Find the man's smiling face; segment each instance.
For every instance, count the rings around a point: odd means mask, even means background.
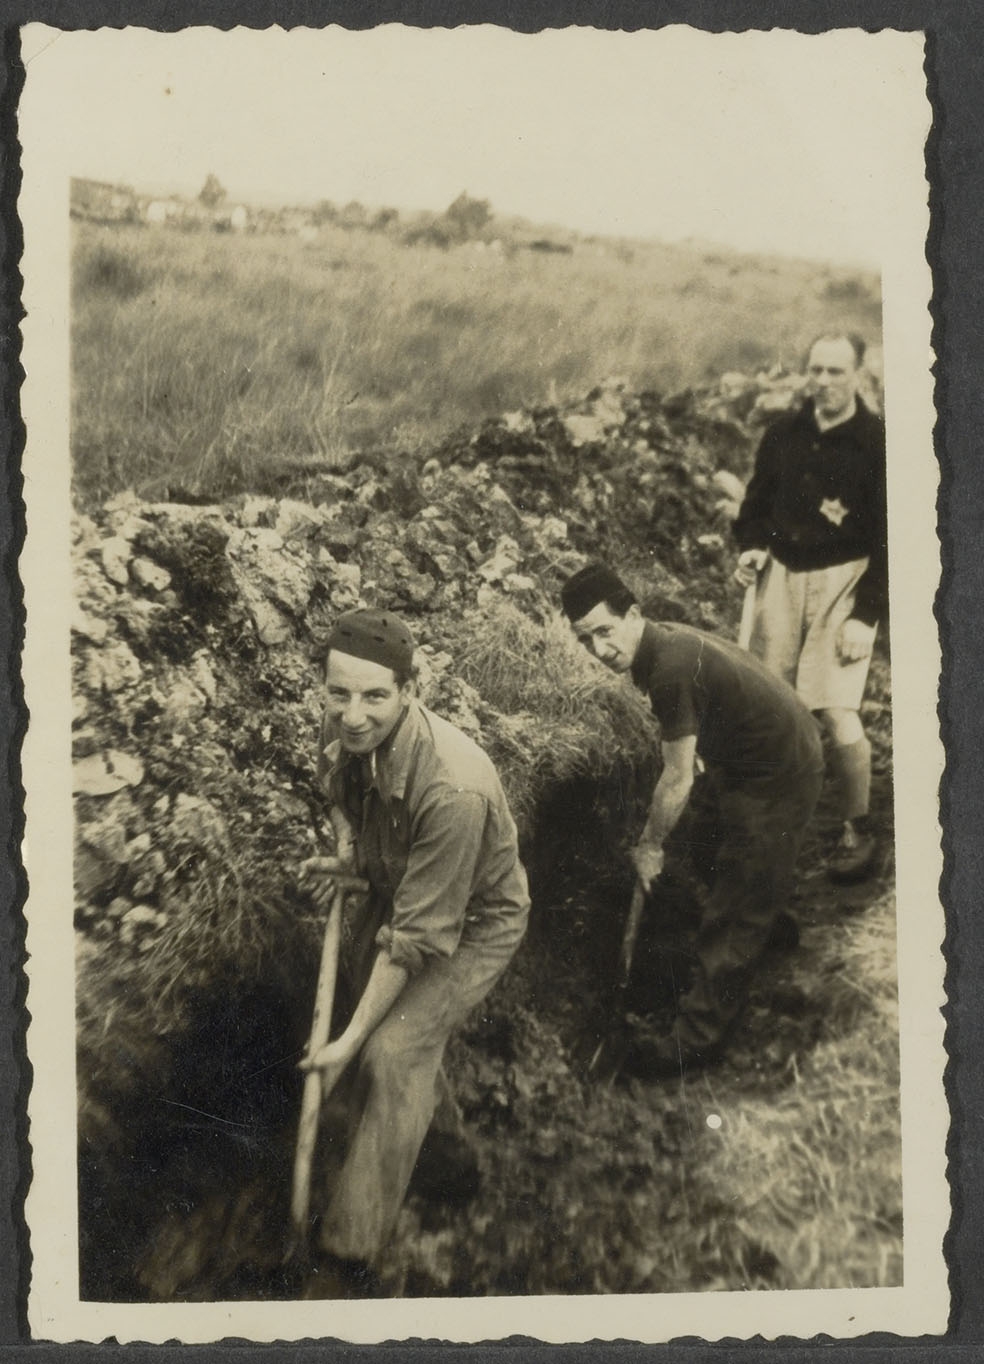
[[[381,664],[332,649],[328,656],[326,674],[327,712],[333,721],[343,749],[351,753],[368,754],[381,745],[394,729],[411,696],[413,682],[400,685],[392,669]]]

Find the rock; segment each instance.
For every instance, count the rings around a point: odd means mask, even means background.
[[[149,851],[151,847],[151,835],[145,831],[136,836],[126,844],[125,853],[126,855],[125,860],[130,863],[137,857]]]
[[[527,434],[535,431],[535,424],[530,414],[523,410],[503,414],[499,420],[506,431],[519,434]]]
[[[130,543],[148,526],[144,515],[145,505],[132,488],[122,492],[104,504],[103,511],[106,524],[115,537]]]
[[[267,646],[274,646],[282,644],[288,640],[291,634],[291,627],[287,617],[250,584],[244,584],[240,587],[248,611],[253,620],[260,641]]]
[[[92,901],[105,895],[114,887],[120,876],[121,868],[120,864],[101,856],[98,852],[77,842],[74,855],[73,872],[76,898],[80,905],[85,905]]]
[[[276,531],[285,541],[294,540],[303,540],[311,537],[321,528],[324,518],[321,512],[309,504],[284,498],[279,504],[274,525]]]
[[[76,731],[72,736],[72,752],[73,758],[83,758],[99,752],[103,745],[99,735],[92,728],[85,728]]]
[[[89,692],[115,694],[134,686],[141,680],[141,670],[139,662],[127,644],[120,640],[102,648],[90,650],[85,665],[85,684]]]
[[[162,591],[171,585],[171,575],[167,570],[146,557],[138,556],[129,564],[129,572],[138,585],[156,591]]]
[[[130,542],[122,537],[115,536],[100,542],[100,558],[104,572],[111,581],[120,586],[126,586],[129,580],[129,565],[132,554]]]
[[[729,500],[740,504],[745,494],[745,484],[738,476],[725,469],[719,469],[714,474],[711,481],[714,487],[721,491]]]
[[[508,536],[502,536],[498,541],[493,555],[480,564],[477,571],[486,583],[500,583],[506,575],[515,571],[522,561],[522,556],[515,540]]]
[[[71,529],[73,547],[77,553],[85,554],[97,548],[101,540],[98,526],[92,518],[84,514],[73,514]]]
[[[128,865],[127,876],[130,891],[135,897],[144,898],[154,893],[167,865],[164,855],[158,849],[152,849]]]
[[[430,600],[436,589],[436,583],[433,577],[428,574],[411,571],[401,585],[401,594],[412,606],[423,606]]]
[[[568,539],[568,529],[566,521],[554,516],[548,516],[543,519],[540,529],[540,533],[545,541],[549,544],[566,544]]]
[[[522,519],[518,510],[506,491],[498,483],[491,483],[484,493],[484,500],[487,511],[491,513],[495,523],[499,529],[517,530],[522,525]]]
[[[239,522],[244,527],[252,527],[272,524],[276,514],[277,504],[273,498],[247,495],[239,511]]]
[[[71,623],[71,628],[73,632],[97,644],[101,644],[106,640],[108,633],[108,627],[105,621],[86,612],[77,602],[74,607]]]
[[[336,564],[334,573],[335,579],[330,590],[331,605],[338,611],[354,609],[359,605],[362,580],[362,570],[357,564]]]
[[[120,921],[120,934],[124,942],[133,942],[138,935],[142,935],[153,929],[159,929],[167,925],[167,916],[145,904],[139,904],[134,906],[123,915]]]
[[[201,848],[227,843],[227,831],[225,821],[212,803],[205,798],[193,796],[187,793],[180,793],[175,798],[170,827],[170,833],[175,842],[184,842]]]
[[[325,544],[332,554],[342,559],[347,559],[348,555],[357,547],[364,535],[357,527],[337,522],[331,522],[321,528],[318,538]]]
[[[195,684],[210,702],[214,702],[217,695],[218,685],[207,655],[204,651],[199,651],[193,657],[191,667],[191,675]]]
[[[133,908],[132,903],[128,898],[121,896],[116,896],[111,901],[106,909],[107,916],[114,919],[121,919]]]
[[[245,596],[247,587],[252,594],[261,595],[289,613],[303,615],[315,583],[314,571],[309,561],[286,549],[283,537],[276,530],[259,527],[243,531],[234,529],[229,538],[227,552],[236,584]]]
[[[126,787],[139,785],[143,779],[144,767],[138,758],[114,749],[109,749],[80,759],[73,764],[73,791],[78,794],[97,796],[110,795]]]
[[[121,593],[111,608],[115,620],[123,625],[128,636],[143,643],[149,640],[154,626],[168,608],[161,602],[152,602],[128,593]]]
[[[536,592],[537,584],[535,580],[527,576],[514,573],[507,573],[503,580],[503,586],[509,593]]]

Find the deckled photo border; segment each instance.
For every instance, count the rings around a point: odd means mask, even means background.
[[[927,777],[925,777],[925,769],[921,772],[921,776],[916,776],[915,772],[906,772],[902,762],[899,759],[899,754],[897,749],[897,756],[895,756],[895,782],[897,782],[897,788],[902,786],[903,780],[907,780],[915,776],[917,781],[921,780],[926,788],[931,787],[932,783],[927,782]],[[902,585],[902,589],[906,587],[905,572],[899,572],[895,558],[893,560],[893,597],[895,605],[895,598],[899,589],[899,581]],[[913,596],[906,595],[905,599],[908,604],[905,609],[913,612],[913,597],[917,597],[923,586],[915,581],[912,585],[913,592]],[[890,341],[891,331],[891,324],[888,320],[888,310],[886,310],[886,351],[888,351],[888,341]],[[421,1331],[420,1334],[427,1335],[440,1334],[430,1330]],[[934,1144],[934,1139],[930,1138],[928,1150],[932,1155],[932,1144]],[[898,699],[898,689],[897,692],[897,702],[894,703],[897,708],[897,717],[900,707]],[[537,1335],[536,1331],[524,1331],[524,1334]],[[925,692],[920,693],[921,701],[925,702]],[[912,337],[912,333],[906,326],[906,334]],[[923,490],[923,497],[930,490]],[[789,1334],[800,1334],[799,1330]],[[931,600],[932,592],[929,592],[929,600]],[[928,500],[932,502],[932,493]],[[891,424],[891,405],[890,407],[890,422]],[[886,284],[886,293],[888,293],[888,287]],[[901,1323],[899,1323],[899,1329],[901,1329]],[[918,330],[917,326],[914,330]],[[425,1315],[430,1316],[430,1314]]]

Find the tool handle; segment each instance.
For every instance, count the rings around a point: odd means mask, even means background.
[[[292,1183],[291,1216],[298,1235],[303,1236],[306,1230],[310,1203],[311,1170],[322,1101],[322,1079],[319,1071],[315,1069],[307,1073],[304,1084]],[[311,1034],[308,1044],[308,1054],[313,1054],[326,1045],[329,1035],[337,974],[343,901],[347,888],[337,884],[326,925],[319,970]]]
[[[739,647],[747,651],[750,645],[755,611],[757,583],[753,582],[746,587],[743,600],[741,619],[737,641]]]
[[[620,966],[617,987],[623,991],[628,985],[631,972],[633,956],[645,902],[646,891],[641,881],[637,879],[634,886],[620,952]]]

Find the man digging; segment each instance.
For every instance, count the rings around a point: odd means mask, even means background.
[[[376,1258],[393,1231],[419,1153],[439,1099],[448,1097],[441,1062],[449,1036],[484,997],[504,971],[524,935],[529,907],[527,880],[518,856],[516,829],[496,771],[486,754],[459,730],[422,706],[413,696],[413,641],[407,626],[390,612],[359,610],[339,617],[327,645],[326,694],[319,772],[340,837],[340,861],[369,882],[370,893],[348,933],[347,967],[357,1002],[343,1033],[301,1064],[321,1069],[325,1091],[355,1062],[351,1134],[345,1158],[318,1229],[319,1254],[310,1294],[329,1297],[372,1292]],[[304,864],[304,881],[318,903],[327,906],[334,883],[321,858]]]
[[[646,823],[632,855],[638,878],[647,890],[663,870],[664,843],[691,800],[698,756],[706,769],[700,780],[709,786],[717,805],[719,840],[713,854],[712,880],[697,931],[695,975],[666,1036],[632,1040],[623,1065],[635,1074],[653,1078],[694,1069],[717,1059],[729,1040],[754,974],[786,905],[797,854],[822,784],[822,753],[817,723],[792,689],[739,647],[689,626],[646,621],[631,591],[607,566],[593,562],[572,576],[562,588],[562,607],[579,641],[612,671],[627,675],[646,696],[660,725],[662,765]]]
[[[887,548],[885,436],[883,422],[866,407],[857,391],[865,344],[858,337],[834,333],[819,337],[810,349],[807,370],[811,393],[801,410],[774,423],[762,437],[752,478],[733,528],[740,552],[735,577],[746,587],[757,582],[756,605],[750,648],[771,669],[794,685],[804,703],[821,716],[832,740],[831,763],[838,780],[842,834],[828,869],[831,879],[842,882],[861,881],[873,872],[878,856],[876,833],[870,821],[871,748],[859,715],[877,624],[887,607]]]

